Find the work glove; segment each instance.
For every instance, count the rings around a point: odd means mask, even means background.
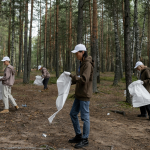
[[[64,74],[70,76],[72,74],[69,72],[64,71]]]
[[[142,82],[141,80],[141,84],[144,84],[143,80]]]

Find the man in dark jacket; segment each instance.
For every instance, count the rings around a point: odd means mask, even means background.
[[[90,128],[90,122],[89,109],[90,99],[92,95],[92,89],[93,71],[94,63],[91,56],[87,56],[86,47],[82,44],[78,44],[72,52],[73,53],[75,53],[78,60],[80,60],[80,67],[79,72],[80,70],[79,76],[70,74],[72,75],[69,76],[72,78],[72,84],[76,84],[75,94],[75,98],[74,103],[71,110],[70,114],[73,125],[75,132],[76,136],[68,141],[71,143],[77,143],[75,146],[75,148],[81,148],[88,145],[89,144],[88,139]],[[83,127],[83,136],[81,133],[78,117],[78,113],[80,112],[81,114],[81,120],[84,122]]]
[[[140,74],[140,78],[143,82],[143,85],[150,94],[150,67],[149,69],[146,65],[145,67],[144,64],[140,61],[138,61],[135,66],[134,68],[141,72]],[[147,115],[146,110],[148,112],[149,118],[150,120],[150,105],[148,105],[140,107],[141,114],[137,116],[140,117],[147,117]]]

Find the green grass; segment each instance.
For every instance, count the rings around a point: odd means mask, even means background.
[[[48,84],[56,84],[57,80],[57,77],[50,77]]]
[[[122,107],[128,108],[132,108],[132,105],[128,103],[125,101],[121,101],[117,103],[120,104],[121,104]]]
[[[114,77],[100,77],[100,80],[109,81],[113,82],[114,81]]]
[[[137,81],[137,79],[133,74],[132,78],[132,82]],[[120,80],[124,83],[126,83],[125,77],[124,77]]]

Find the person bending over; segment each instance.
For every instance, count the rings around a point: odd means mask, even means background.
[[[41,66],[40,64],[38,67],[38,71],[39,69],[42,73],[42,75],[40,75],[44,78],[43,82],[44,88],[42,91],[42,92],[48,90],[47,84],[48,84],[50,76],[50,74],[46,68]]]
[[[11,87],[13,86],[15,79],[15,71],[14,67],[10,65],[10,58],[6,56],[6,57],[3,58],[3,60],[0,60],[4,62],[4,65],[6,65],[6,69],[5,67],[3,78],[0,79],[1,82],[2,80],[2,97],[4,105],[5,106],[3,111],[0,112],[1,113],[9,113],[9,100],[13,106],[14,106],[17,111],[19,108],[16,103],[12,95],[11,94]]]

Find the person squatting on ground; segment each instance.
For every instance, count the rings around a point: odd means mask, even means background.
[[[143,85],[150,94],[150,67],[149,69],[146,65],[145,67],[144,64],[140,61],[138,61],[135,66],[134,68],[138,70],[139,72],[140,70],[140,78],[143,82]],[[147,117],[147,115],[146,110],[148,112],[149,118],[150,120],[150,105],[148,105],[140,107],[141,114],[137,116],[140,117]]]
[[[88,140],[90,128],[89,108],[90,100],[93,92],[92,89],[93,82],[92,84],[93,77],[93,73],[94,61],[93,61],[91,56],[87,56],[87,54],[86,47],[82,44],[78,44],[72,52],[73,53],[75,53],[78,60],[80,60],[79,75],[81,76],[73,75],[71,73],[70,77],[72,78],[72,84],[76,84],[75,94],[75,98],[70,114],[73,125],[76,135],[75,137],[69,140],[69,143],[77,143],[75,146],[75,148],[81,148],[88,145],[89,144]],[[83,126],[83,136],[81,133],[78,117],[79,116],[77,116],[80,111],[81,115],[81,119],[84,123]]]
[[[15,79],[15,71],[14,67],[10,65],[10,58],[6,56],[6,57],[3,58],[3,60],[0,60],[4,62],[4,65],[8,66],[5,68],[3,78],[0,79],[1,82],[2,80],[2,97],[4,105],[5,106],[3,111],[0,112],[1,113],[9,113],[9,99],[11,103],[16,109],[16,110],[19,109],[19,108],[16,103],[12,95],[11,94],[11,87],[13,86]]]
[[[38,70],[41,70],[42,74],[41,77],[45,79],[43,80],[44,90],[42,90],[42,92],[46,90],[48,90],[47,84],[48,84],[50,76],[50,74],[46,68],[41,66],[40,64],[38,67]]]

